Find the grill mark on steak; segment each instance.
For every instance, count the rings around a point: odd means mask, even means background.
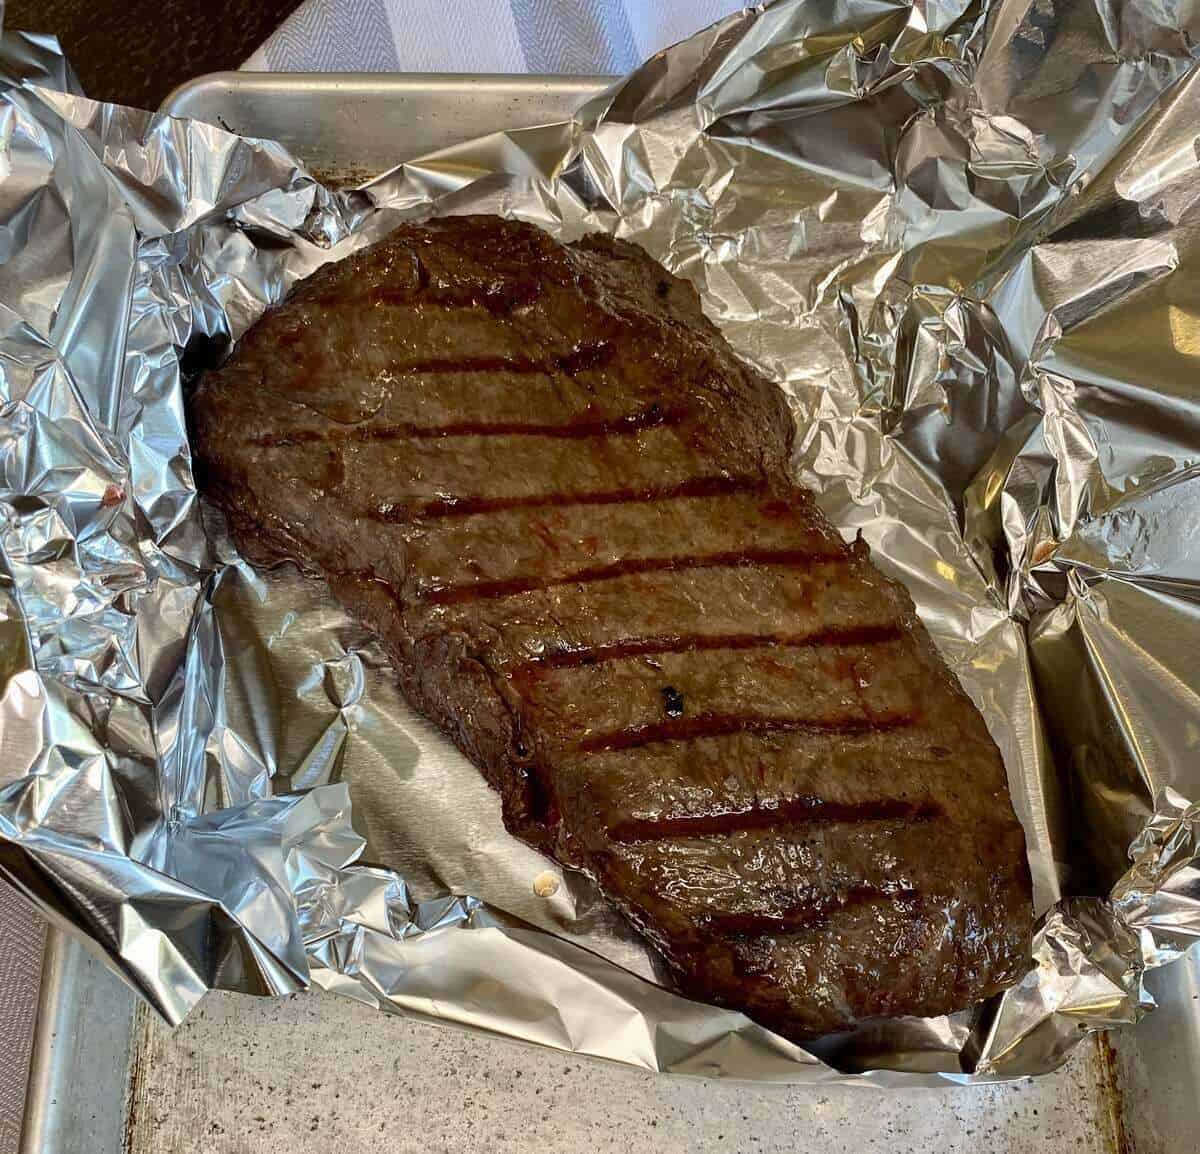
[[[834,913],[853,910],[859,907],[876,904],[901,905],[916,902],[920,897],[919,891],[909,888],[886,890],[877,887],[861,885],[853,887],[844,893],[795,906],[778,913],[765,913],[717,912],[705,919],[705,930],[744,939],[793,934],[818,929],[827,922]]]
[[[500,374],[519,376],[565,377],[573,381],[581,374],[605,368],[614,358],[614,349],[608,342],[580,343],[568,352],[540,357],[514,354],[467,354],[451,357],[420,357],[388,361],[378,366],[377,372],[390,376],[435,378],[445,376]],[[284,345],[299,343],[301,330],[297,329],[282,337]]]
[[[405,695],[471,757],[501,794],[505,823],[514,834],[588,873],[662,952],[686,994],[734,1008],[793,1038],[849,1028],[873,1016],[957,1011],[1019,978],[1033,922],[1023,836],[1008,799],[1003,764],[981,718],[938,657],[903,588],[871,567],[865,545],[846,545],[789,475],[792,420],[782,393],[737,360],[703,313],[697,294],[633,246],[594,236],[564,248],[535,228],[490,217],[401,226],[388,240],[319,271],[240,339],[229,365],[207,376],[187,401],[198,478],[227,506],[239,542],[261,560],[288,555],[327,574],[336,595],[383,640]],[[730,568],[688,568],[718,558]]]
[[[388,523],[406,523],[412,520],[473,516],[484,513],[524,508],[563,507],[578,505],[608,505],[642,503],[681,497],[702,497],[758,491],[763,485],[758,476],[732,477],[723,474],[709,477],[694,478],[674,485],[639,489],[621,489],[574,493],[549,493],[507,497],[463,496],[448,495],[414,506],[403,503],[386,503],[371,511],[372,518]]]
[[[431,426],[408,423],[395,423],[357,426],[346,429],[296,428],[280,434],[264,433],[248,437],[247,443],[256,447],[277,448],[315,444],[335,444],[352,440],[364,442],[459,437],[513,436],[575,439],[602,438],[634,434],[643,430],[676,424],[682,417],[655,404],[644,410],[621,417],[576,421],[564,424],[470,421]]]
[[[930,822],[943,816],[943,808],[931,800],[913,801],[884,797],[853,803],[834,802],[815,796],[785,798],[769,804],[760,803],[740,810],[699,816],[669,816],[620,820],[605,827],[609,838],[616,843],[637,843],[687,837],[719,837],[746,830],[764,830],[813,825],[819,823],[853,823],[900,820],[912,822]]]
[[[720,837],[686,837],[641,843],[616,843],[602,829],[591,832],[602,875],[612,884],[652,883],[651,893],[665,888],[675,895],[670,908],[657,913],[656,922],[678,935],[711,935],[711,916],[729,913],[779,917],[798,907],[822,907],[838,917],[837,901],[858,886],[893,895],[902,890],[918,891],[926,897],[929,911],[976,905],[992,885],[1011,883],[1013,858],[993,850],[1007,835],[988,827],[958,821],[957,817],[934,824],[890,819],[855,824],[835,823],[739,831]],[[995,870],[966,875],[956,864],[957,854],[990,854]],[[914,865],[934,842],[941,852],[928,871]],[[704,885],[692,884],[696,877],[703,878]]]
[[[358,295],[358,301],[365,306],[381,304],[391,307],[401,307],[415,305],[440,307],[450,310],[481,308],[500,318],[531,304],[540,296],[540,284],[533,278],[515,282],[494,281],[432,286],[425,266],[418,258],[414,263],[415,278],[413,284],[396,286],[388,283],[370,285]],[[324,309],[340,305],[341,301],[336,293],[323,293],[308,296],[305,303]]]
[[[871,733],[882,733],[911,726],[917,720],[909,714],[871,718],[838,718],[828,719],[804,717],[707,714],[644,724],[612,732],[587,735],[577,745],[584,752],[602,751],[607,752],[628,750],[668,742],[688,742],[701,738],[737,733],[754,734],[802,733],[856,736]]]
[[[709,539],[711,551],[747,548],[804,547],[834,555],[842,552],[840,539],[834,540],[811,528],[800,503],[781,514],[759,494],[734,494],[642,504],[500,511],[472,518],[444,519],[421,526],[421,551],[413,555],[412,576],[415,581],[435,580],[447,573],[469,573],[474,580],[498,580],[540,569],[560,573],[630,557],[677,554],[680,540]]]
[[[714,635],[690,634],[635,638],[601,643],[537,655],[514,669],[514,674],[534,669],[568,669],[591,666],[607,661],[693,651],[716,650],[745,650],[763,648],[779,648],[868,646],[898,640],[901,636],[899,625],[883,625],[824,629],[808,634],[787,635],[771,634]]]
[[[819,796],[832,803],[853,805],[891,795],[907,801],[934,800],[966,826],[977,831],[988,828],[987,843],[995,847],[997,830],[1009,837],[1018,827],[997,803],[1004,796],[986,749],[939,732],[929,733],[927,725],[901,731],[857,736],[793,734],[758,736],[737,733],[680,745],[653,746],[627,751],[581,754],[567,760],[582,782],[573,802],[582,821],[594,814],[612,815],[606,821],[660,817],[704,817],[714,813],[773,807],[788,797]],[[983,777],[991,789],[970,789],[974,776]],[[931,742],[949,740],[958,746],[956,754]]]
[[[397,375],[413,375],[428,376],[441,374],[502,373],[517,375],[552,375],[559,371],[572,378],[582,371],[603,367],[613,356],[609,345],[602,344],[593,346],[582,346],[569,353],[547,359],[511,356],[467,356],[451,358],[415,358],[410,360],[391,362],[388,366],[389,371]]]
[[[449,586],[429,586],[417,592],[418,599],[433,604],[457,604],[465,601],[495,599],[559,586],[594,583],[637,574],[717,568],[742,568],[760,566],[798,567],[819,564],[840,566],[845,564],[844,559],[806,550],[750,550],[694,556],[637,558],[580,570],[559,577],[533,576]]]

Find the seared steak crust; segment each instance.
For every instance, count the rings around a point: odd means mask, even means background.
[[[189,403],[198,473],[254,558],[293,557],[322,570],[340,600],[383,639],[409,701],[444,729],[502,795],[507,828],[568,864],[587,870],[664,955],[686,993],[739,1010],[795,1038],[842,1029],[868,1017],[953,1012],[1015,980],[1027,959],[1031,922],[1029,874],[1000,756],[976,710],[938,657],[904,590],[871,567],[865,547],[845,544],[787,472],[792,423],[781,392],[739,362],[702,313],[696,293],[631,245],[596,236],[565,248],[534,227],[479,216],[404,227],[379,244],[314,274],[245,336],[226,366],[208,375]]]

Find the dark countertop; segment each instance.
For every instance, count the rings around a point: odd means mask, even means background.
[[[9,0],[4,7],[4,27],[57,35],[88,96],[97,99],[150,108],[157,107],[170,91],[185,80],[207,72],[237,68],[299,4],[297,0],[115,0]]]

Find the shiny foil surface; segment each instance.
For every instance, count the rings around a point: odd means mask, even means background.
[[[0,871],[60,922],[90,939],[161,1014],[176,1022],[212,987],[282,995],[315,984],[381,1007],[659,1070],[779,1082],[971,1080],[1052,1070],[1088,1031],[1132,1023],[1149,1004],[1143,973],[1180,955],[1200,933],[1200,181],[1200,15],[1189,1],[1003,0],[988,9],[951,0],[783,0],[732,17],[656,57],[563,123],[492,136],[402,166],[352,191],[323,187],[280,147],[206,125],[88,101],[52,41],[10,33],[0,61]],[[637,242],[695,287],[737,352],[784,388],[798,420],[793,470],[847,536],[862,532],[881,568],[905,582],[940,649],[982,711],[1006,759],[1015,806],[1027,832],[1040,921],[1029,975],[993,1003],[943,1019],[893,1021],[801,1048],[732,1013],[683,1000],[662,986],[658,960],[583,879],[508,837],[483,777],[402,700],[378,648],[318,584],[288,566],[256,572],[194,490],[182,391],[300,277],[416,216],[493,211],[533,222],[566,241],[598,228]]]

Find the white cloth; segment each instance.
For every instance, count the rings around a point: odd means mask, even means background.
[[[651,55],[742,7],[736,0],[307,0],[242,66],[247,69],[267,71],[361,71],[604,74],[626,74]]]

